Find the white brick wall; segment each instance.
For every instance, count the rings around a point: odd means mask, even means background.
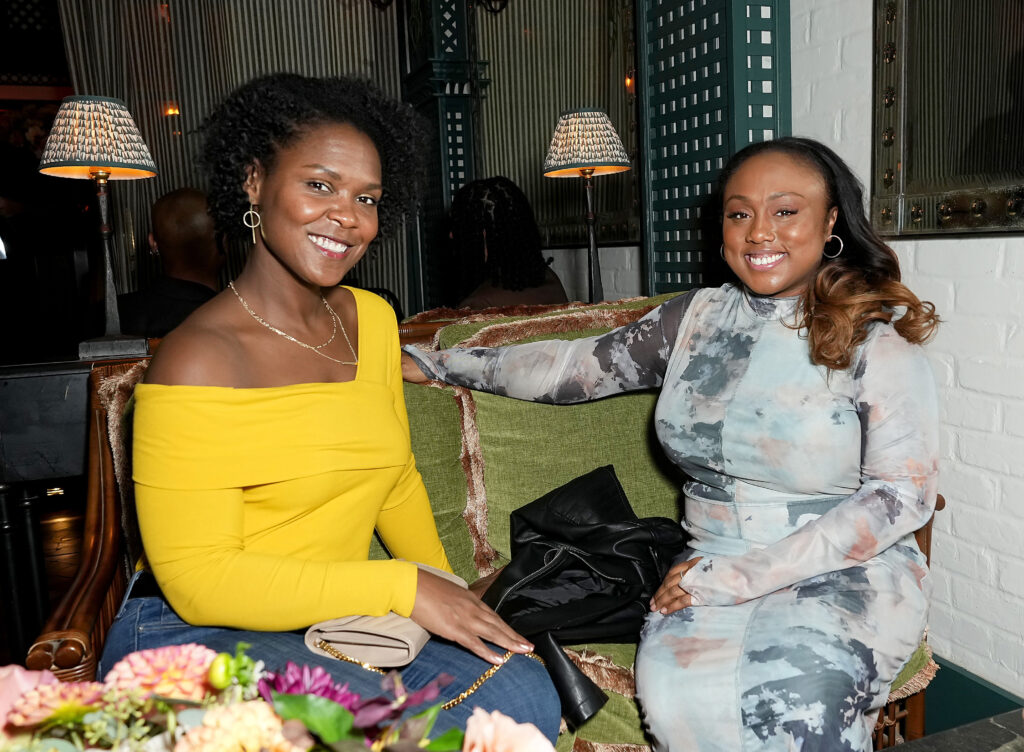
[[[948,502],[936,519],[933,546],[933,593],[930,640],[937,654],[1019,696],[1024,696],[1024,239],[1018,236],[978,236],[894,242],[907,284],[922,297],[934,301],[945,322],[928,350],[940,389],[943,442],[940,487]],[[836,150],[867,183],[871,160],[871,5],[867,0],[792,0],[793,133],[820,139]]]

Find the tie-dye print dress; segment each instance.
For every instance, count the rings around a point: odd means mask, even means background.
[[[926,563],[911,533],[928,521],[934,509],[937,455],[937,413],[934,382],[922,348],[908,344],[889,324],[874,324],[848,371],[830,373],[810,362],[807,340],[791,327],[796,299],[759,298],[730,285],[680,295],[629,326],[586,340],[542,342],[499,349],[471,349],[412,354],[424,371],[448,382],[528,400],[571,404],[631,390],[660,387],[655,426],[665,453],[691,477],[684,487],[684,526],[692,536],[690,556],[704,557],[681,580],[696,605],[671,615],[651,614],[645,626],[637,659],[637,691],[651,735],[659,750],[870,750],[874,712],[886,699],[890,682],[921,639],[926,617]]]

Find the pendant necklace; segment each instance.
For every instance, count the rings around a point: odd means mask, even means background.
[[[247,313],[261,325],[278,335],[333,362],[343,365],[358,366],[358,356],[350,340],[341,318],[329,304],[321,292],[320,298],[322,303],[331,317],[333,327],[331,336],[327,341],[319,345],[311,345],[300,340],[275,327],[258,315],[236,289],[232,280],[228,285]],[[345,341],[353,356],[354,360],[348,361],[337,359],[323,352],[322,349],[334,341],[339,325]]]

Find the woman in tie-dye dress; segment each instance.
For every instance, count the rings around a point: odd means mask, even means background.
[[[655,416],[657,433],[666,454],[687,473],[683,524],[692,537],[686,557],[674,566],[653,598],[637,659],[637,694],[658,750],[869,750],[876,709],[884,704],[891,681],[919,643],[925,627],[927,568],[913,535],[933,514],[936,487],[937,413],[933,378],[920,345],[938,323],[932,305],[921,302],[901,283],[896,257],[875,234],[863,214],[861,188],[847,166],[828,148],[811,140],[788,138],[748,147],[733,157],[721,175],[723,254],[739,283],[693,291],[661,305],[636,323],[590,339],[428,353],[410,350],[405,372],[411,381],[429,377],[522,399],[560,403],[594,399],[634,389],[661,388]]]

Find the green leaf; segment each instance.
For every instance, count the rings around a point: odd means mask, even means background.
[[[252,646],[244,642],[239,642],[236,646],[236,652],[232,662],[232,673],[235,680],[243,687],[250,685],[254,682],[254,670],[256,666],[256,662],[246,654],[246,650]]]
[[[176,707],[181,707],[204,708],[203,702],[189,699],[152,694],[149,698],[155,703],[163,703],[167,708]]]
[[[462,749],[464,737],[464,732],[457,728],[451,728],[439,736],[432,740],[423,748],[429,752],[451,752]]]
[[[441,709],[440,703],[430,707],[423,711],[412,716],[403,728],[403,732],[409,726],[409,722],[422,719],[417,740],[428,737],[436,721],[438,715]],[[400,736],[406,736],[406,733]]]
[[[31,749],[41,752],[80,752],[73,743],[65,739],[49,737],[37,740]]]
[[[352,713],[336,702],[327,698],[311,695],[284,694],[272,692],[274,709],[284,720],[297,719],[304,723],[306,727],[326,744],[330,744],[346,738],[362,738],[361,734],[352,731],[353,717]]]

